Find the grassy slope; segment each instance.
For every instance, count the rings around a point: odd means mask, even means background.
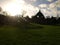
[[[0,45],[60,45],[60,26],[56,26],[44,25],[32,24],[28,26],[23,27],[25,26],[20,27],[8,26],[4,26],[0,27]]]

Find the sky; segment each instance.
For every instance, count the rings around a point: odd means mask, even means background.
[[[25,16],[27,16],[28,15],[29,17],[34,16],[40,9],[41,11],[44,15],[46,17],[46,16],[50,16],[51,17],[51,16],[57,17],[57,15],[60,16],[60,0],[0,0],[0,5],[3,8],[3,10],[10,12],[7,10],[12,9],[12,11],[13,11],[13,9],[15,10],[15,12],[13,12],[13,15],[14,13],[17,14],[17,13],[20,13],[21,14],[23,10],[27,13],[25,13]],[[16,7],[15,9],[14,8],[12,8],[14,4],[16,4],[16,6],[13,7]],[[15,13],[16,11],[20,11],[20,12]],[[10,8],[7,5],[9,5],[11,8]],[[18,9],[17,7],[19,7]],[[15,10],[16,8],[17,10]],[[11,12],[11,10],[10,11]],[[13,4],[13,5],[12,4]],[[18,6],[17,5],[18,5]],[[16,6],[17,6],[17,7]],[[6,8],[7,8],[7,9]]]

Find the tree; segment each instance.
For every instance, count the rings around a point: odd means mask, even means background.
[[[5,11],[1,12],[6,16],[8,16],[7,12]]]
[[[30,20],[29,16],[27,16],[25,17],[26,21],[27,22],[28,22],[29,24]]]
[[[0,25],[2,25],[6,24],[7,17],[5,15],[1,14],[0,15]]]
[[[23,10],[22,14],[22,18],[26,13],[26,11]]]
[[[1,13],[2,9],[0,6],[0,11]]]

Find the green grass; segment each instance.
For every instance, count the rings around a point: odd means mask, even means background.
[[[22,26],[11,26],[7,25],[3,26],[0,26],[0,45],[60,45],[60,26],[56,26],[46,25],[32,24],[24,26],[20,25]]]

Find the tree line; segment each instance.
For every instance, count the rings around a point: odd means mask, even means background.
[[[60,24],[60,17],[54,17],[52,16],[51,18],[48,16],[45,18],[43,14],[42,14],[40,10],[36,15],[31,18],[31,22],[37,23],[40,24],[47,24],[45,25],[49,24],[47,25],[53,25]]]
[[[3,14],[0,13],[0,25],[9,24],[13,24],[11,25],[16,24],[20,24],[24,23],[22,24],[33,23],[42,24],[51,25],[55,25],[60,24],[60,17],[53,17],[52,15],[51,19],[48,15],[46,19],[40,10],[39,11],[35,16],[32,16],[32,18],[29,18],[29,16],[24,17],[22,16],[13,16],[15,17],[11,16],[8,16],[8,14],[6,12],[2,11],[2,8],[0,8],[0,12],[3,12]],[[24,12],[25,12],[25,11],[24,10]],[[24,13],[23,12],[23,14],[24,14]]]

